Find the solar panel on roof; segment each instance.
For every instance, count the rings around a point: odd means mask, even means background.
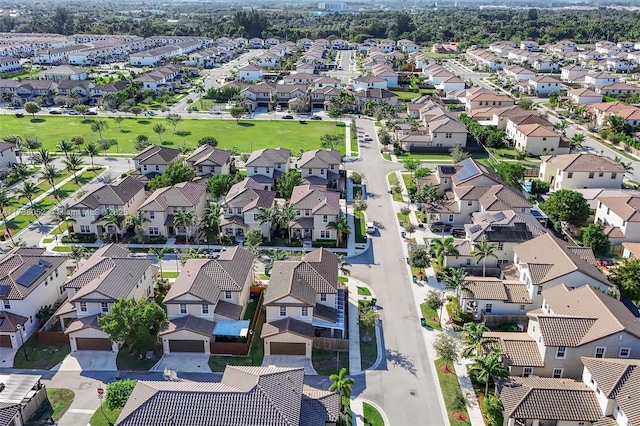
[[[53,265],[49,262],[45,260],[41,260],[43,259],[39,260],[39,264],[46,267],[52,267]]]
[[[12,287],[3,285],[4,286],[0,286],[0,297],[4,297],[8,295]]]
[[[478,168],[474,167],[473,163],[467,160],[462,161],[463,168],[458,172],[458,176],[459,180],[465,180],[478,174],[479,173]]]
[[[33,265],[19,277],[16,280],[17,283],[25,287],[29,287],[41,276],[45,273],[45,269],[37,265]]]
[[[455,167],[451,166],[440,166],[440,168],[443,174],[454,174],[456,170]]]

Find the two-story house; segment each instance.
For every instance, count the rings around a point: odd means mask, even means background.
[[[180,150],[163,146],[150,145],[134,157],[134,168],[141,174],[150,179],[151,178],[161,174],[166,170],[168,164],[172,161],[179,160],[180,158]]]
[[[541,156],[542,162],[539,173],[539,179],[550,184],[550,191],[565,189],[608,188],[621,188],[625,170],[623,165],[608,157],[590,154],[568,154],[564,155]]]
[[[493,277],[483,277],[473,276],[465,279],[467,289],[461,292],[461,305],[464,312],[470,314],[475,321],[481,321],[490,326],[499,325],[503,322],[502,318],[507,318],[510,322],[517,318],[523,317],[527,312],[533,309],[532,301],[525,284],[516,280],[503,280]]]
[[[269,289],[263,303],[266,309],[266,322],[263,327],[261,335],[264,340],[265,355],[301,355],[311,358],[314,337],[319,336],[344,338],[345,327],[344,312],[344,291],[338,288],[338,256],[323,248],[307,254],[299,261],[290,260],[284,261],[276,261],[270,272]]]
[[[538,76],[528,80],[528,92],[536,96],[543,97],[547,96],[551,93],[559,93],[563,88],[561,82],[554,78],[549,76]]]
[[[273,208],[276,204],[275,195],[275,191],[260,189],[255,189],[255,181],[253,177],[244,180],[232,186],[225,197],[223,205],[224,211],[222,220],[220,223],[220,232],[225,235],[242,239],[250,229],[259,229],[264,237],[270,238],[271,224],[267,223],[262,223],[257,219],[263,209],[268,208]]]
[[[570,145],[561,139],[561,135],[550,128],[544,125],[536,123],[530,124],[522,124],[515,126],[515,131],[513,134],[513,143],[516,149],[522,152],[537,156],[546,155],[550,153],[557,154],[568,154],[570,149]]]
[[[193,219],[202,218],[207,204],[207,199],[206,185],[192,182],[182,182],[169,187],[160,188],[153,192],[140,206],[137,210],[147,221],[142,224],[148,235],[153,236],[187,235],[192,233],[193,229],[188,230],[181,224],[177,229],[174,225],[174,214],[181,212],[193,212]]]
[[[605,231],[612,245],[619,245],[623,242],[640,242],[640,197],[632,195],[624,195],[626,196],[612,197],[601,196],[597,198],[597,205],[595,215],[595,223],[600,223],[605,225]]]
[[[71,351],[90,350],[118,351],[118,342],[112,342],[107,334],[100,327],[98,319],[101,315],[109,312],[113,305],[120,300],[133,298],[137,300],[152,297],[158,268],[150,258],[129,257],[129,251],[123,246],[111,244],[101,248],[94,253],[65,284],[69,300],[55,312],[60,317],[63,330],[69,336]]]
[[[16,163],[16,148],[15,144],[11,143],[4,142],[0,142],[0,168],[9,168],[13,167]]]
[[[196,171],[196,176],[200,178],[207,178],[214,175],[227,174],[231,172],[232,159],[230,151],[216,148],[206,144],[199,147],[186,158],[185,162]]]
[[[0,261],[0,349],[16,349],[22,346],[41,325],[38,320],[36,315],[39,309],[45,306],[54,304],[64,293],[63,285],[66,279],[66,256],[55,256],[51,254],[47,254],[45,248],[15,248],[5,255]]]
[[[329,223],[336,222],[340,215],[340,210],[339,205],[340,197],[338,193],[326,191],[323,186],[305,185],[294,187],[291,198],[290,203],[295,209],[296,215],[294,219],[289,225],[289,233],[291,238],[310,239],[314,240],[319,239],[324,240],[337,239],[336,230],[328,228]]]
[[[238,70],[238,79],[241,81],[257,81],[262,79],[262,69],[252,64],[248,64]]]
[[[387,82],[384,78],[378,77],[371,75],[366,75],[354,79],[353,84],[353,89],[357,91],[358,90],[364,90],[377,88],[380,89],[387,89]]]
[[[297,166],[300,170],[303,183],[316,186],[319,185],[331,190],[344,191],[345,182],[340,172],[340,168],[342,161],[340,151],[333,149],[330,150],[318,149],[317,150],[305,151],[297,162]]]
[[[130,214],[136,215],[138,209],[145,199],[144,183],[130,176],[107,185],[103,183],[86,186],[86,192],[83,196],[68,207],[67,213],[71,218],[73,223],[69,228],[69,233],[94,234],[99,237],[106,233],[112,235],[124,233],[126,229],[123,225],[124,218]],[[119,217],[117,223],[112,222],[108,215],[109,212],[115,212]]]
[[[266,148],[252,152],[245,164],[247,175],[256,181],[265,185],[265,189],[270,190],[275,189],[275,180],[289,171],[289,164],[291,151],[284,148]]]
[[[215,341],[215,336],[223,330],[236,330],[241,333],[243,329],[246,337],[251,320],[243,320],[253,278],[252,272],[254,257],[248,250],[236,246],[228,250],[223,251],[217,259],[188,259],[163,301],[167,309],[168,322],[160,333],[164,353],[183,352],[191,352],[210,353],[210,344]],[[228,327],[233,324],[237,327]],[[239,334],[235,337],[243,336]]]

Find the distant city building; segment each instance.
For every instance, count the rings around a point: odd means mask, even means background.
[[[327,10],[338,12],[345,10],[347,7],[346,3],[342,2],[319,2],[318,5],[318,9]]]

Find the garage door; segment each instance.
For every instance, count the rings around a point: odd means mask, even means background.
[[[11,339],[9,335],[0,335],[0,347],[12,347]]]
[[[109,339],[101,338],[76,338],[76,344],[78,350],[96,350],[111,351],[112,347],[111,341]]]
[[[271,355],[306,355],[306,343],[290,343],[270,342],[270,351]]]
[[[170,340],[169,344],[170,352],[191,352],[204,353],[205,351],[204,341],[200,340]]]

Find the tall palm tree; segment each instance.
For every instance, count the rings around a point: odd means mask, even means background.
[[[219,226],[221,219],[223,211],[222,204],[215,202],[209,205],[205,210],[203,220],[206,228],[207,228],[217,236],[219,231]]]
[[[63,139],[55,146],[59,149],[58,150],[62,151],[68,160],[69,154],[74,148],[74,145],[69,141],[65,139]]]
[[[36,156],[36,163],[43,164],[41,165],[46,166],[50,164],[53,160],[53,158],[50,152],[44,148],[40,148],[37,153]]]
[[[584,134],[580,133],[576,133],[572,136],[571,141],[571,145],[577,148],[582,148],[582,143],[584,142],[585,138]]]
[[[90,156],[92,169],[94,169],[94,157],[98,155],[99,155],[99,150],[98,146],[94,143],[90,142],[85,145],[84,153],[89,156]]]
[[[43,177],[48,181],[52,188],[54,197],[57,198],[57,190],[55,186],[55,179],[59,177],[60,173],[58,169],[52,164],[46,164],[42,172]]]
[[[87,255],[87,250],[84,246],[78,245],[72,245],[70,248],[70,252],[69,256],[76,262],[76,271],[79,267],[79,263],[80,259]]]
[[[137,214],[130,214],[126,216],[126,220],[128,224],[133,226],[134,234],[138,228],[142,227],[142,224],[146,222],[150,222],[150,220],[144,216],[143,212],[139,211],[138,212]]]
[[[116,241],[118,241],[118,235],[120,231],[120,227],[121,223],[124,218],[124,216],[121,212],[117,210],[107,209],[104,215],[104,219],[105,225],[114,225],[116,229],[115,233]]]
[[[454,290],[459,303],[461,291],[463,291],[472,292],[467,285],[467,281],[464,280],[467,276],[467,272],[463,269],[459,268],[451,268],[448,273],[443,279],[446,288],[449,289]]]
[[[345,260],[345,256],[343,254],[339,254],[341,255],[338,255],[338,265],[339,271],[342,275],[346,276],[350,276],[351,272],[351,270],[349,269],[352,265],[348,262]]]
[[[489,383],[495,377],[504,377],[508,376],[508,372],[502,365],[500,359],[502,354],[499,350],[494,350],[485,355],[486,356],[476,358],[474,364],[469,369],[469,373],[475,373],[479,381],[485,381],[485,397],[488,395]]]
[[[65,160],[63,160],[64,164],[68,171],[72,171],[76,185],[79,185],[77,174],[78,167],[82,164],[82,160],[81,156],[77,153],[73,153],[68,154]]]
[[[431,240],[429,250],[429,254],[433,257],[447,256],[451,255],[457,258],[459,257],[459,252],[454,243],[455,241],[453,237],[447,237],[443,238],[435,238]]]
[[[483,336],[485,332],[491,331],[490,330],[484,323],[466,323],[463,328],[463,342],[464,346],[461,355],[466,358],[473,356],[479,357],[483,355],[483,345],[486,341]]]
[[[256,215],[255,220],[259,222],[261,225],[267,223],[269,226],[268,241],[271,241],[273,223],[276,222],[277,216],[277,209],[274,207],[268,207],[264,208],[259,208],[260,212]]]
[[[26,198],[29,202],[32,211],[34,206],[33,202],[33,198],[39,191],[38,186],[34,183],[30,181],[26,180],[18,191],[19,196]],[[38,215],[35,216],[39,224],[41,224]]]
[[[269,271],[272,269],[275,262],[285,260],[289,257],[290,253],[287,251],[275,249],[272,249],[268,251],[267,255],[269,260],[267,264],[265,269]]]
[[[351,233],[351,229],[348,224],[348,220],[347,217],[340,217],[337,221],[329,222],[326,227],[328,229],[332,229],[336,231],[337,238],[336,241],[336,247],[338,247],[342,242],[344,236],[348,237]]]
[[[188,242],[190,238],[190,230],[193,223],[194,217],[192,211],[186,211],[182,212],[178,212],[174,213],[173,225],[176,229],[177,234],[177,228],[181,226],[185,227],[185,242]]]
[[[0,185],[0,215],[2,216],[5,227],[6,232],[10,239],[11,243],[15,245],[15,242],[11,233],[9,229],[9,225],[7,219],[7,208],[11,206],[13,202],[13,196],[9,194],[9,193],[5,185]]]
[[[486,236],[484,236],[482,240],[475,244],[475,250],[469,253],[472,257],[473,255],[476,260],[477,265],[481,260],[483,264],[483,277],[486,276],[486,260],[488,257],[499,258],[495,253],[498,247],[496,244],[488,243]]]
[[[340,412],[344,410],[346,404],[343,403],[343,399],[348,400],[350,397],[352,392],[352,388],[355,383],[352,378],[347,377],[347,372],[346,368],[342,368],[337,374],[331,374],[329,378],[332,382],[329,388],[329,391],[336,392],[339,394],[341,402],[341,408]]]
[[[291,235],[289,231],[289,226],[290,222],[294,220],[296,216],[296,211],[294,206],[290,203],[286,203],[285,205],[279,206],[277,208],[276,220],[278,225],[280,229],[287,229],[287,236],[289,243],[291,239]]]
[[[32,173],[29,169],[27,165],[22,163],[17,163],[13,165],[9,174],[13,177],[14,180],[18,182],[23,181],[32,175]]]
[[[155,256],[158,261],[159,266],[160,270],[160,275],[162,279],[163,276],[162,259],[164,255],[165,254],[169,252],[170,250],[169,248],[165,246],[166,247],[156,248],[150,248],[148,252]]]

